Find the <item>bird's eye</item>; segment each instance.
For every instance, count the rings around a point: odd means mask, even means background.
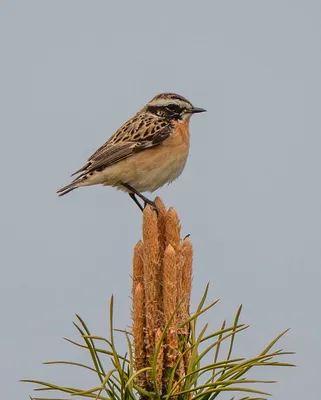
[[[179,113],[181,112],[181,108],[177,105],[172,104],[167,106],[166,105],[166,109],[172,113]]]

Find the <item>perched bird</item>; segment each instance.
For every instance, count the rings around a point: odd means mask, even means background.
[[[162,93],[157,95],[112,135],[109,140],[90,156],[86,164],[72,175],[79,174],[70,184],[60,189],[57,193],[62,196],[79,187],[99,184],[115,187],[128,193],[142,211],[142,206],[136,197],[137,196],[146,203],[155,207],[154,202],[145,197],[141,192],[152,192],[166,184],[175,180],[182,172],[185,166],[189,150],[189,121],[191,116],[196,113],[206,112],[203,108],[194,107],[186,98],[174,93]]]

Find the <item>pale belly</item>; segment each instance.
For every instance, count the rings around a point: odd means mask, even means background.
[[[164,185],[173,181],[182,173],[186,163],[188,152],[181,152],[177,153],[167,146],[163,149],[150,149],[131,157],[127,160],[123,161],[106,171],[106,180],[105,185],[110,185],[118,187],[120,189],[125,190],[121,184],[123,182],[127,183],[138,191],[143,192],[147,191],[151,193]]]
[[[179,177],[185,167],[187,156],[183,160],[180,156],[179,158],[172,159],[166,159],[166,158],[159,160],[159,162],[146,167],[146,169],[141,167],[137,168],[134,174],[129,174],[127,182],[137,190],[141,192],[146,192],[144,191],[152,192],[165,185],[172,182]]]

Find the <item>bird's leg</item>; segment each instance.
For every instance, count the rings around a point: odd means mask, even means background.
[[[140,203],[137,199],[134,193],[130,192],[129,195],[134,201],[141,211],[143,212],[144,209]]]
[[[150,200],[135,189],[130,185],[126,183],[122,183],[123,186],[127,189],[133,194],[136,195],[144,201],[145,205],[147,204],[151,205],[151,207],[155,210],[157,210],[157,208],[154,202]],[[135,199],[136,205],[137,203],[137,199]],[[131,197],[133,198],[132,195]]]

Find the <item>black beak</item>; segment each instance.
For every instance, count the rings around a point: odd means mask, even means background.
[[[206,112],[206,110],[202,108],[194,107],[189,111],[189,112],[193,114],[198,113]]]

